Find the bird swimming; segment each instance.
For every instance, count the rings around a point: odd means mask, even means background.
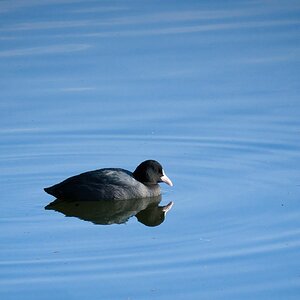
[[[158,183],[163,182],[170,186],[174,186],[172,182],[165,173],[160,163],[154,160],[146,160],[137,166],[134,172],[119,168],[105,168],[86,172],[70,177],[63,181],[50,187],[44,189],[47,193],[54,196],[59,199],[74,201],[80,201],[87,200],[91,201],[98,200],[122,200],[152,197],[156,197],[162,194]]]

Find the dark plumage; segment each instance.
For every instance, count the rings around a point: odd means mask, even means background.
[[[59,199],[78,201],[87,200],[114,200],[131,199],[151,197],[155,197],[160,195],[160,188],[158,184],[160,182],[165,182],[171,186],[173,185],[171,181],[165,174],[161,165],[156,160],[147,160],[140,164],[133,173],[124,169],[116,168],[107,168],[86,172],[69,178],[55,185],[54,185],[43,190]]]

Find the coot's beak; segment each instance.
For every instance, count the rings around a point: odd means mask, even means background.
[[[170,203],[165,206],[162,207],[162,211],[166,214],[172,207],[174,203],[171,201]]]
[[[164,170],[162,170],[163,176],[160,178],[162,182],[164,182],[170,186],[173,186],[173,183],[172,182],[164,172]]]

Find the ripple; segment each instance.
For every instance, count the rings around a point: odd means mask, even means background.
[[[287,134],[284,139],[278,139],[271,135],[266,139],[237,136],[230,138],[221,135],[207,136],[193,136],[154,134],[122,134],[114,132],[82,131],[13,130],[5,133],[0,150],[1,179],[3,184],[1,190],[8,200],[0,202],[2,227],[1,240],[6,240],[6,247],[1,250],[0,274],[4,279],[0,282],[1,290],[13,291],[18,287],[28,291],[32,285],[37,283],[44,289],[51,287],[63,288],[63,284],[81,287],[91,284],[119,282],[133,288],[132,282],[146,282],[159,288],[161,296],[180,295],[184,298],[197,299],[202,295],[215,299],[225,295],[230,299],[237,290],[239,295],[262,294],[271,289],[281,292],[296,289],[298,281],[297,271],[300,249],[299,211],[297,179],[298,171],[296,162],[299,158],[299,142]],[[173,189],[164,189],[163,202],[175,201],[173,211],[159,229],[146,229],[135,222],[129,221],[126,225],[94,226],[82,221],[47,212],[43,208],[49,201],[49,197],[43,192],[42,187],[78,172],[105,166],[120,166],[131,169],[140,161],[151,156],[163,162],[175,184]],[[135,288],[137,295],[143,295],[142,285]],[[162,286],[159,281],[171,283],[168,287]],[[201,294],[198,288],[204,286]]]

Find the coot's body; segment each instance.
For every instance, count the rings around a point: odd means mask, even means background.
[[[156,197],[161,194],[158,182],[165,182],[170,185],[172,185],[171,180],[165,175],[161,166],[157,161],[149,160],[140,164],[133,173],[124,169],[116,168],[106,168],[87,172],[71,177],[57,184],[47,188],[45,188],[45,191],[59,199],[80,201],[83,200],[112,200],[131,199],[152,197]]]

